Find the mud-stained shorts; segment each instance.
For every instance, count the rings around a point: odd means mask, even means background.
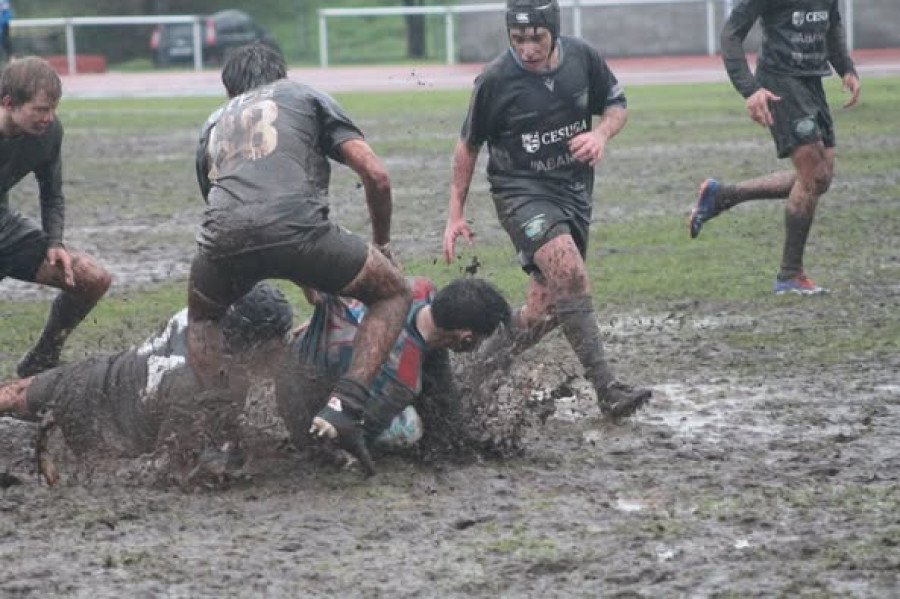
[[[572,236],[583,259],[585,259],[589,235],[589,218],[584,219],[575,217],[553,201],[536,199],[532,200],[510,209],[505,206],[506,200],[495,195],[494,200],[500,221],[515,246],[520,265],[524,271],[530,274],[539,270],[534,263],[534,255],[539,248],[556,237],[567,234]]]
[[[780,97],[780,101],[769,103],[775,124],[769,128],[775,142],[778,158],[788,158],[795,148],[821,141],[826,148],[835,147],[835,136],[833,123],[820,77],[797,77],[773,74],[761,69],[756,74],[758,83]]]
[[[31,219],[15,214],[7,214],[4,220],[3,229],[0,233],[0,239],[14,239],[12,243],[0,245],[0,280],[7,277],[29,282],[34,282],[37,271],[45,259],[48,246],[48,239],[43,230]]]
[[[198,303],[207,307],[202,314],[198,314],[200,320],[221,318],[229,306],[245,294],[258,282],[267,279],[283,279],[329,293],[338,293],[348,285],[362,269],[368,256],[368,244],[363,238],[331,224],[323,234],[304,242],[255,250],[250,252],[224,257],[213,257],[199,251],[192,264],[191,271],[192,292],[198,294],[203,299]]]

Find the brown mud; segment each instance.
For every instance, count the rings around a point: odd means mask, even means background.
[[[604,422],[570,352],[557,332],[524,355],[493,406],[474,423],[503,455],[463,460],[419,460],[416,455],[380,455],[377,475],[367,480],[352,470],[336,470],[307,451],[292,450],[272,413],[271,392],[252,395],[245,426],[259,433],[251,461],[223,483],[162,487],[148,483],[141,469],[153,459],[79,464],[54,440],[51,446],[62,480],[54,489],[38,483],[32,472],[34,425],[0,419],[0,470],[19,481],[0,490],[0,597],[442,597],[897,596],[900,581],[900,357],[849,351],[825,364],[807,361],[789,334],[796,329],[826,325],[836,345],[860,323],[892,322],[900,311],[899,282],[865,279],[866,257],[861,253],[847,257],[846,272],[861,272],[852,300],[840,295],[759,307],[752,302],[670,302],[650,312],[598,310],[614,367],[625,379],[654,388],[654,398],[639,415],[617,426]],[[193,132],[147,134],[138,143],[122,135],[68,135],[67,182],[70,198],[92,198],[69,212],[68,242],[96,255],[115,275],[116,293],[135,293],[145,284],[184,277],[193,248],[191,236],[200,211],[191,165]],[[401,254],[439,255],[452,135],[446,151],[385,157],[397,191],[395,244]],[[600,200],[596,211],[603,220],[629,222],[643,215],[684,214],[696,187],[696,152],[661,160],[652,175],[641,170],[654,148],[613,152],[602,175],[644,192],[641,201]],[[362,196],[346,173],[338,172],[334,211],[348,226],[365,231]],[[483,239],[500,234],[479,176],[469,211]],[[897,199],[866,195],[866,177],[837,181],[829,197],[883,203]],[[751,171],[765,172],[771,165],[768,146],[703,148],[742,156]],[[139,169],[125,180],[113,175],[127,164],[153,164],[173,155],[182,166],[162,177],[155,169]],[[778,341],[751,348],[731,342],[733,336],[764,330]],[[898,239],[897,222],[865,222],[873,239]],[[48,297],[5,280],[6,297]],[[819,240],[815,252],[837,251],[827,240]],[[19,198],[35,196],[26,184]]]

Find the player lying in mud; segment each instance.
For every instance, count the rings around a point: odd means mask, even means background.
[[[291,335],[292,310],[280,291],[263,282],[229,309],[222,325],[229,355],[228,389],[200,392],[190,368],[185,364],[187,318],[183,311],[175,315],[162,331],[137,348],[109,356],[92,358],[0,386],[0,414],[40,422],[39,449],[45,444],[47,432],[55,425],[61,430],[67,445],[77,456],[134,457],[153,453],[167,456],[166,467],[186,471],[204,455],[217,451],[238,456],[242,452],[239,419],[250,384],[263,379],[274,381],[277,407],[296,447],[310,444],[309,428],[313,417],[327,400],[332,385],[348,366],[352,342],[366,309],[359,301],[312,292],[307,295],[316,305],[312,318]],[[413,404],[427,415],[424,427],[446,438],[462,439],[454,425],[460,426],[448,351],[472,351],[499,326],[508,322],[511,309],[495,287],[477,278],[457,279],[439,291],[425,278],[411,278],[414,302],[388,360],[371,386],[365,416],[365,442],[386,448],[413,444],[423,436],[423,423]],[[51,485],[58,478],[45,453],[38,466]],[[374,470],[370,459],[363,466],[369,474]]]

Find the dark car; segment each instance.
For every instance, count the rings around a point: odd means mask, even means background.
[[[210,64],[220,64],[232,49],[254,42],[261,42],[280,51],[274,38],[245,12],[238,10],[225,10],[201,18],[201,39],[203,62]],[[150,45],[154,62],[158,66],[166,66],[172,63],[194,62],[193,25],[189,23],[159,24],[151,35]]]

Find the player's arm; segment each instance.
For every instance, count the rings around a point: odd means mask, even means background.
[[[569,143],[569,148],[575,158],[580,161],[595,166],[602,160],[607,142],[620,132],[625,126],[627,119],[627,110],[624,102],[611,105],[603,113],[599,121],[590,132],[573,137]]]
[[[42,228],[48,237],[48,247],[45,259],[47,263],[54,265],[62,269],[64,282],[70,288],[75,285],[74,274],[71,256],[65,248],[63,242],[65,219],[65,201],[62,189],[61,145],[62,137],[60,134],[60,143],[53,158],[34,171],[39,188]]]
[[[853,61],[848,52],[844,27],[838,6],[836,4],[831,11],[829,21],[830,25],[827,36],[827,45],[829,56],[829,61],[842,80],[843,90],[851,94],[849,99],[843,104],[844,108],[848,108],[856,104],[859,97],[861,85]]]
[[[365,190],[367,206],[372,220],[373,238],[373,243],[380,248],[387,248],[390,242],[390,236],[392,209],[392,193],[389,175],[380,160],[371,148],[363,139],[357,138],[345,141],[339,145],[339,150],[342,160],[359,176]]]
[[[736,90],[745,98],[752,96],[760,87],[750,69],[743,45],[745,38],[761,13],[763,1],[758,0],[742,0],[733,9],[725,23],[720,35],[720,44],[724,65],[729,78]]]
[[[480,146],[472,146],[461,137],[457,142],[454,150],[448,214],[443,241],[444,256],[447,263],[451,263],[454,258],[454,249],[456,238],[462,236],[471,244],[472,234],[465,220],[465,206],[471,182],[477,162]]]

